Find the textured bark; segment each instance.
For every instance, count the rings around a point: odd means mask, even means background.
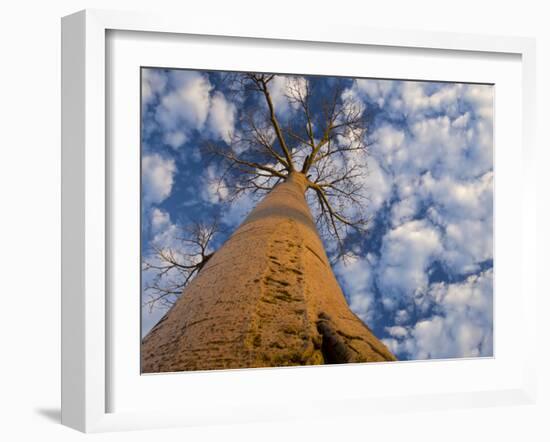
[[[292,173],[288,179],[275,187],[257,206],[231,237],[209,260],[199,274],[186,288],[181,297],[165,316],[142,341],[142,373],[156,372],[357,362],[385,361],[396,360],[393,355],[349,308],[331,268],[304,196],[306,181],[302,174]]]

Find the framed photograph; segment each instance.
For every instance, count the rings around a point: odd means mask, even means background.
[[[533,341],[536,293],[534,283],[534,177],[532,173],[534,95],[534,43],[531,39],[346,28],[256,27],[250,23],[219,23],[200,18],[184,24],[170,17],[102,11],[83,11],[62,19],[63,184],[62,189],[62,423],[85,432],[343,415],[364,415],[371,412],[529,403],[534,397]]]

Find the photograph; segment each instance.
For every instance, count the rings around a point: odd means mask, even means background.
[[[141,306],[141,374],[193,371],[493,357],[493,312],[494,84],[412,79],[362,78],[295,73],[238,72],[144,66],[140,68],[140,148],[141,162],[140,205],[141,292],[136,294]]]
[[[4,299],[12,302],[25,288],[23,313],[7,304],[1,319],[2,350],[0,442],[52,441],[59,442],[328,442],[378,439],[388,442],[550,441],[550,358],[545,313],[549,312],[550,184],[550,105],[550,28],[546,2],[467,1],[446,5],[436,0],[377,2],[279,0],[271,4],[231,1],[19,0],[3,3],[0,30],[5,66],[2,70],[2,234]]]

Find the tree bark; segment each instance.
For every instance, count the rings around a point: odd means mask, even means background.
[[[307,181],[302,173],[293,172],[286,180],[275,187],[255,208],[229,239],[208,261],[198,275],[186,288],[181,297],[162,320],[143,338],[141,355],[142,373],[156,372],[357,362],[386,361],[395,360],[394,356],[349,308],[331,268],[305,199]]]

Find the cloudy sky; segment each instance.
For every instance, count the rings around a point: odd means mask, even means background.
[[[368,172],[364,179],[370,202],[367,211],[372,220],[366,234],[352,236],[353,253],[349,262],[336,264],[334,270],[352,310],[361,317],[400,359],[418,359],[493,356],[493,87],[488,85],[346,78],[341,100],[352,99],[361,104],[368,121]],[[221,215],[224,230],[212,245],[217,248],[239,224],[255,204],[253,198],[244,196],[231,205],[227,205],[227,192],[211,183],[220,168],[201,153],[200,145],[209,140],[222,144],[229,141],[229,134],[239,130],[239,117],[251,104],[230,93],[221,73],[142,68],[142,252],[145,259],[152,254],[151,246],[176,247],[179,229],[193,221],[208,220]],[[269,85],[279,119],[290,119],[296,110],[286,97],[287,78],[280,76]],[[142,333],[146,333],[166,311],[142,309]],[[303,81],[315,83],[320,91],[330,91],[332,78],[302,76]],[[143,286],[151,279],[146,271],[142,276]],[[327,250],[335,249],[329,240],[326,244]]]

